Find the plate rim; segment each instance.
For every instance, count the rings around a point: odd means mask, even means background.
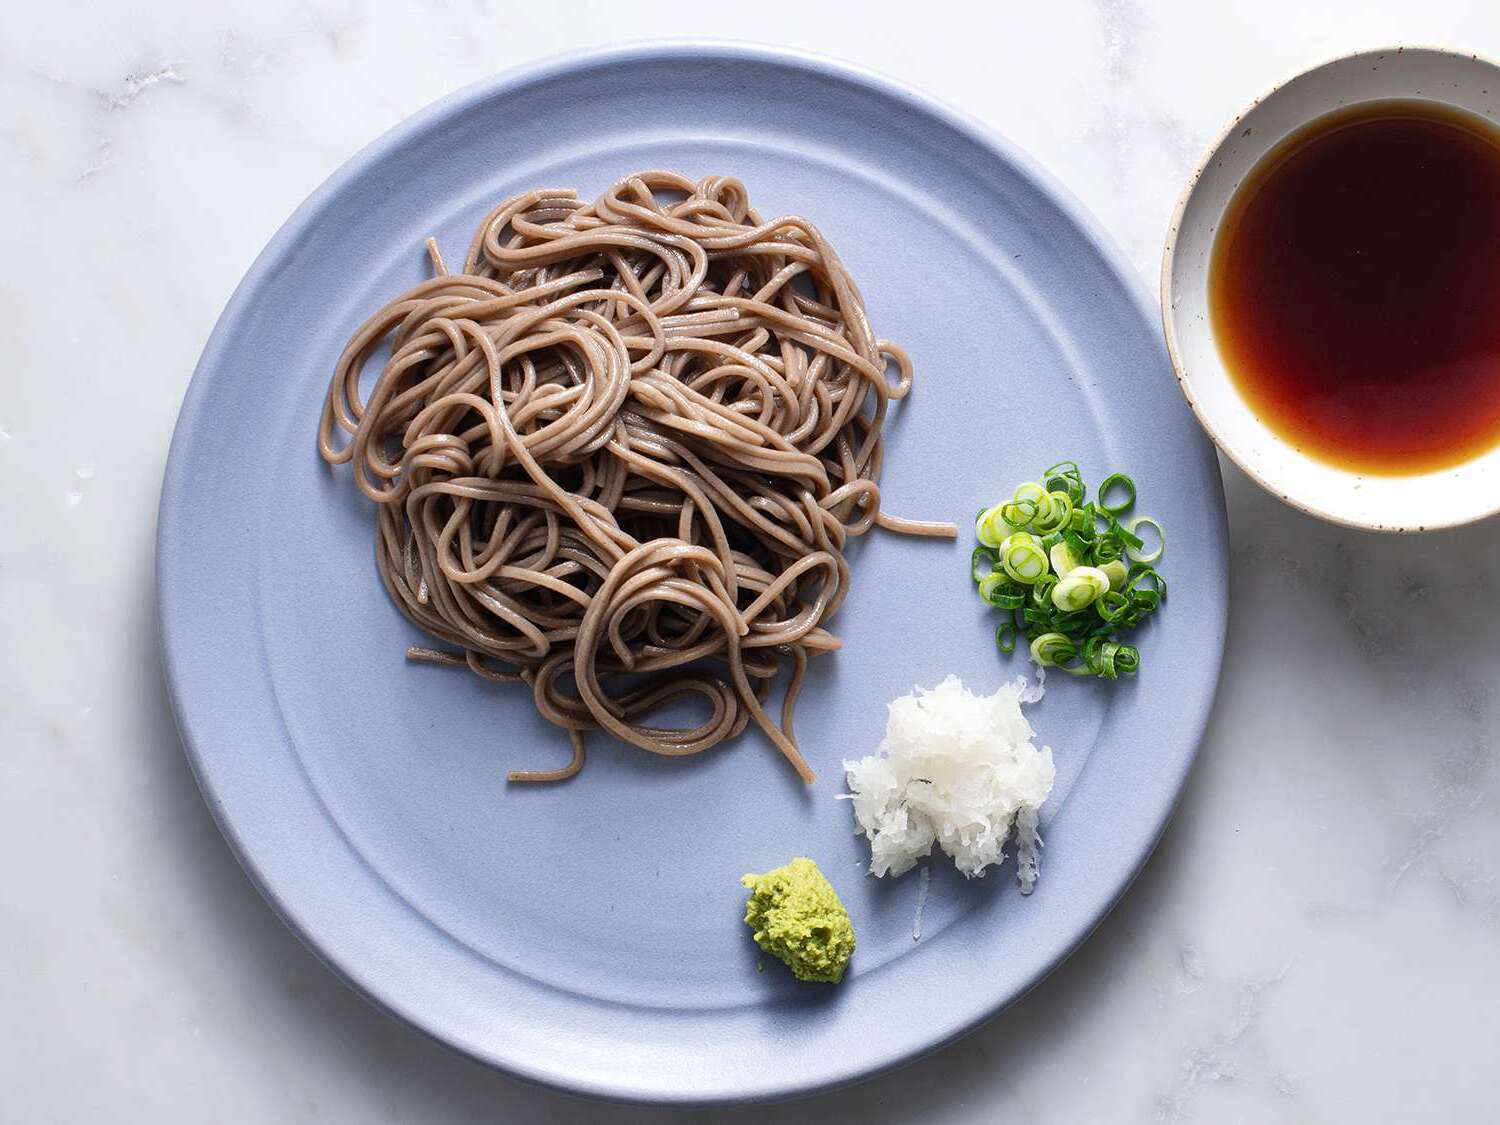
[[[578,70],[691,60],[785,65],[882,95],[949,128],[1010,164],[1048,199],[1093,248],[1148,326],[1156,324],[1156,310],[1142,278],[1109,234],[1070,191],[1030,155],[985,124],[896,79],[860,65],[799,48],[720,38],[683,37],[639,40],[566,52],[489,75],[442,97],[401,120],[347,158],[282,223],[237,284],[208,337],[179,408],[163,476],[155,540],[155,592],[158,650],[173,716],[195,781],[237,863],[276,915],[314,956],[363,999],[447,1048],[520,1080],[569,1094],[625,1103],[688,1106],[747,1104],[809,1096],[862,1082],[915,1061],[965,1036],[1028,994],[1081,946],[1119,902],[1152,855],[1176,809],[1202,745],[1219,691],[1229,615],[1227,514],[1218,459],[1210,456],[1208,466],[1218,487],[1211,489],[1211,526],[1203,529],[1220,561],[1220,596],[1208,607],[1218,644],[1213,646],[1211,686],[1198,713],[1182,724],[1192,743],[1173,782],[1173,795],[1149,833],[1150,843],[1089,923],[1022,987],[958,1021],[949,1031],[902,1055],[868,1064],[853,1061],[820,1081],[799,1079],[721,1090],[714,1095],[660,1093],[647,1097],[621,1086],[477,1053],[359,980],[297,924],[292,911],[265,880],[209,781],[202,749],[191,736],[171,645],[165,558],[174,522],[173,506],[183,488],[189,436],[201,414],[201,399],[241,316],[302,231],[383,156],[479,101],[501,97]]]

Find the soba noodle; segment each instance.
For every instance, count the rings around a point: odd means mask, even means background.
[[[392,301],[356,331],[335,369],[319,429],[319,451],[330,464],[350,463],[359,489],[377,504],[376,559],[389,596],[414,625],[458,651],[412,647],[410,659],[466,667],[488,680],[527,684],[541,715],[570,733],[573,759],[562,769],[511,774],[512,780],[561,780],[582,767],[584,731],[601,729],[652,753],[677,756],[704,752],[755,722],[807,782],[814,778],[795,741],[792,716],[809,658],[840,646],[826,627],[849,590],[845,543],[876,525],[907,533],[953,536],[953,526],[897,520],[880,512],[881,429],[889,403],[911,389],[912,365],[899,346],[875,339],[855,283],[819,230],[800,217],[761,220],[736,179],[649,171],[623,178],[590,206],[564,188],[530,191],[499,204],[481,223],[460,273],[451,273],[429,239],[435,276]],[[695,695],[708,704],[708,718],[687,729],[652,725],[647,716],[670,702]],[[361,371],[382,344],[391,352],[367,400],[360,393]],[[774,679],[790,667],[779,727],[765,707]]]

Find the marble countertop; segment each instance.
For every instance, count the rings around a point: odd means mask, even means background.
[[[226,849],[190,776],[168,709],[157,662],[152,581],[154,514],[169,434],[198,351],[239,276],[296,203],[369,138],[449,90],[517,63],[581,46],[679,32],[769,40],[837,54],[915,84],[1001,130],[1064,180],[1116,236],[1145,279],[1154,279],[1169,211],[1190,168],[1219,126],[1276,80],[1333,54],[1403,41],[1443,43],[1500,56],[1500,9],[1481,3],[1080,3],[948,5],[922,12],[905,3],[704,5],[648,4],[354,3],[341,0],[12,5],[0,19],[0,79],[6,371],[0,382],[0,1066],[6,1118],[21,1121],[629,1122],[661,1119],[656,1111],[596,1105],[537,1090],[460,1058],[368,1006],[330,975],[271,914]],[[1495,742],[1500,729],[1499,523],[1419,538],[1380,538],[1325,526],[1285,507],[1225,466],[1232,538],[1232,619],[1218,711],[1175,820],[1132,892],[1077,955],[1023,1001],[962,1042],[899,1073],[806,1103],[695,1115],[700,1120],[1330,1121],[1493,1120],[1500,1112],[1493,1053],[1500,1034],[1500,817]]]

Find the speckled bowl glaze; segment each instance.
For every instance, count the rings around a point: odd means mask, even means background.
[[[1261,421],[1233,383],[1220,354],[1210,317],[1208,291],[1210,258],[1218,227],[1237,189],[1262,158],[1289,135],[1315,119],[1346,106],[1391,98],[1426,99],[1466,110],[1500,125],[1500,67],[1478,56],[1429,47],[1394,47],[1349,55],[1324,64],[1280,84],[1233,120],[1212,146],[1182,193],[1168,232],[1162,268],[1161,301],[1167,344],[1180,387],[1197,417],[1219,448],[1257,482],[1296,508],[1337,523],[1376,531],[1417,532],[1469,523],[1500,511],[1500,447],[1456,467],[1420,475],[1378,476],[1341,469],[1300,452]]]

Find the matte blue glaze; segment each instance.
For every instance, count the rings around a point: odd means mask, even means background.
[[[1203,733],[1217,679],[1226,617],[1225,521],[1216,462],[1175,387],[1153,316],[1128,268],[1073,200],[1006,143],[892,82],[823,59],[740,45],[670,43],[578,55],[481,84],[429,108],[358,154],[295,213],[253,266],[212,334],[186,398],[166,470],[157,565],[165,666],[188,755],[228,841],[274,908],[334,969],[372,1000],[467,1054],[533,1080],[596,1096],[675,1102],[737,1101],[797,1094],[865,1077],[959,1036],[1029,988],[1076,946],[1127,886],[1162,830]],[[1170,604],[1142,639],[1143,675],[1116,685],[1055,680],[1032,719],[1059,762],[1041,884],[1028,900],[1018,895],[1011,868],[968,884],[937,861],[920,944],[910,938],[917,882],[869,879],[841,790],[840,759],[875,749],[889,699],[955,671],[980,689],[1027,669],[993,647],[994,616],[972,594],[967,531],[956,544],[875,533],[853,550],[854,589],[834,625],[846,647],[814,663],[797,730],[820,781],[808,789],[757,735],[691,760],[663,760],[595,736],[583,776],[561,787],[506,787],[505,771],[565,762],[566,739],[536,717],[526,693],[402,659],[417,635],[388,602],[373,571],[370,505],[313,448],[320,401],[341,346],[366,313],[426,274],[422,238],[435,233],[452,261],[489,204],[523,187],[572,185],[589,197],[623,173],[649,166],[742,176],[762,213],[801,212],[822,226],[861,283],[876,331],[908,346],[918,369],[915,393],[892,411],[883,496],[894,514],[959,521],[1060,456],[1077,456],[1092,482],[1119,468],[1141,481],[1143,505],[1169,529]],[[737,878],[801,854],[815,857],[848,903],[860,940],[850,975],[840,988],[799,985],[774,961],[758,972]]]

